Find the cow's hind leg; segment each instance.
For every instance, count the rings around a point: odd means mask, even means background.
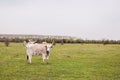
[[[27,62],[29,60],[29,56],[27,54]]]
[[[30,55],[25,56],[27,57],[27,62],[30,63],[31,63],[32,56]]]
[[[32,55],[30,55],[29,58],[29,63],[31,63]]]
[[[26,58],[27,58],[27,62],[30,63],[31,63],[31,59],[29,55],[27,55]]]

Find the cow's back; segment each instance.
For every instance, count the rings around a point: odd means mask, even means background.
[[[40,44],[33,44],[35,45],[31,46],[31,48],[33,55],[37,55],[44,54],[46,53],[46,49],[44,45]]]

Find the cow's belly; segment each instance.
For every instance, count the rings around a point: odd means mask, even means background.
[[[41,55],[41,51],[37,50],[34,50],[36,51],[32,54],[35,55]]]

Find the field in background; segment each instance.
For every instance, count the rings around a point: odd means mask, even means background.
[[[119,80],[120,78],[120,45],[111,45],[93,44],[67,44],[61,45],[59,44],[55,45],[51,51],[50,59],[48,64],[43,63],[42,60],[41,56],[33,56],[32,63],[33,64],[30,64],[26,63],[26,57],[25,48],[23,44],[21,43],[10,43],[10,46],[8,47],[4,47],[6,46],[2,43],[0,43],[0,80]]]

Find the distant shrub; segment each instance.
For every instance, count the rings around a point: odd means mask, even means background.
[[[10,44],[10,40],[6,38],[4,44],[5,42],[5,46],[8,47]]]
[[[65,44],[64,43],[64,39],[61,40],[61,45]]]
[[[120,40],[107,40],[109,39],[105,40],[107,39],[99,40],[90,40],[76,39],[77,40],[71,39],[63,39],[49,38],[43,38],[45,39],[37,38],[38,39],[34,38],[7,38],[3,37],[5,38],[0,38],[0,42],[4,42],[6,46],[9,46],[10,42],[14,42],[19,43],[24,41],[29,42],[27,41],[32,40],[36,42],[37,43],[47,42],[48,43],[53,43],[55,46],[56,43],[60,43],[62,45],[66,43],[73,43],[86,44],[104,44],[102,45],[111,44],[120,44]]]

